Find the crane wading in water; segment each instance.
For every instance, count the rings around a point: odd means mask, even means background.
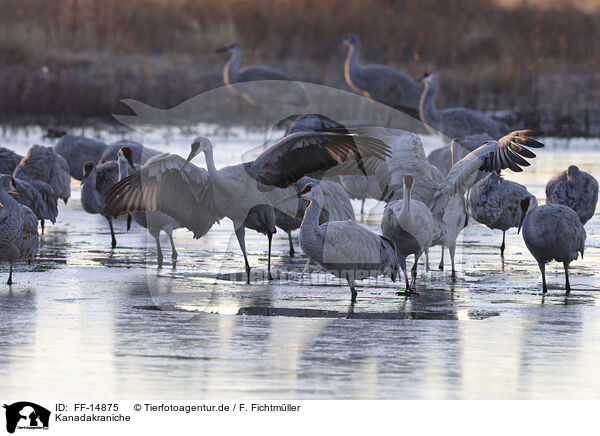
[[[123,212],[158,210],[165,213],[193,232],[196,239],[206,234],[214,222],[223,217],[231,219],[244,258],[248,284],[250,280],[250,268],[245,247],[245,229],[250,228],[267,235],[269,242],[268,272],[270,277],[270,247],[276,224],[275,207],[294,217],[298,209],[298,198],[295,189],[291,185],[305,175],[320,170],[325,170],[348,160],[360,160],[367,157],[383,159],[389,155],[389,147],[376,139],[354,135],[323,132],[302,132],[286,136],[263,151],[255,160],[219,169],[215,167],[212,144],[208,138],[198,136],[192,143],[187,161],[173,154],[169,164],[150,164],[116,184],[108,193],[106,199],[106,213],[111,217]],[[200,153],[205,153],[207,170],[192,165],[190,161]]]

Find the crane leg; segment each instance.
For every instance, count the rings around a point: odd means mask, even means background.
[[[155,240],[156,243],[157,255],[158,269],[162,268],[163,262],[163,255],[160,243],[160,231],[157,233],[151,233],[151,234]]]
[[[545,271],[545,263],[543,262],[538,262],[540,270],[542,275],[543,287],[543,292],[544,294],[547,293],[547,287]]]
[[[13,264],[11,261],[10,265],[10,269],[9,276],[7,283],[8,285],[12,285],[13,284],[12,279],[13,268]]]
[[[428,247],[425,251],[426,259],[426,271],[428,272],[430,271],[429,258],[429,249]]]
[[[569,295],[571,290],[569,279],[568,264],[567,262],[564,262],[565,278],[566,282],[565,283],[566,291],[566,295]]]
[[[41,228],[41,233],[44,234],[45,222],[43,221],[45,221],[43,218],[40,222]]]
[[[441,258],[439,266],[439,269],[442,270],[444,269],[444,246],[442,243],[441,248]]]
[[[111,218],[107,218],[109,224],[111,235],[111,242],[112,248],[115,248],[117,244],[117,243],[114,231],[112,220]]]
[[[456,277],[455,262],[455,255],[456,245],[453,245],[449,247],[449,249],[451,260],[451,265],[452,269],[451,272],[451,276],[453,279]]]
[[[272,239],[273,235],[272,233],[268,233],[267,235],[268,239],[268,279],[269,281],[273,280],[271,273],[271,255]]]
[[[351,303],[355,303],[356,301],[357,296],[357,292],[354,286],[354,280],[347,278],[347,281],[351,291]]]
[[[361,208],[361,217],[365,216],[364,215],[364,211],[365,199],[362,199]]]
[[[172,250],[172,255],[171,257],[174,264],[178,257],[178,253],[175,246],[173,238],[173,231],[171,230],[167,232],[166,232],[169,238]]]
[[[504,257],[505,245],[505,239],[506,231],[503,231],[503,235],[502,244],[500,248],[501,253],[501,257]]]
[[[247,277],[247,284],[250,284],[250,267],[247,256],[246,252],[245,241],[245,228],[243,225],[238,228],[237,227],[235,231],[238,242],[243,253],[244,258]]]
[[[414,264],[411,270],[411,277],[412,279],[411,288],[413,292],[416,291],[416,284],[417,272],[418,262],[420,255],[418,252],[416,255],[415,253],[415,259]]]
[[[294,257],[295,253],[295,251],[293,243],[291,231],[290,231],[286,233],[288,234],[289,247],[289,255],[290,257]]]
[[[398,259],[399,263],[404,275],[406,288],[406,292],[410,292],[410,283],[409,283],[407,271],[406,266],[406,258],[403,256],[398,256]],[[405,293],[397,292],[396,295],[402,295]]]

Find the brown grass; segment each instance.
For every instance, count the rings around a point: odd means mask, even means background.
[[[598,57],[600,50],[600,11],[582,10],[565,1],[553,3],[552,9],[529,6],[504,7],[491,0],[373,0],[170,0],[0,0],[0,112],[7,114],[41,114],[89,116],[107,114],[116,109],[120,98],[136,98],[161,107],[170,107],[202,91],[219,85],[224,57],[213,54],[213,49],[236,41],[245,48],[244,63],[265,63],[282,69],[295,79],[346,88],[341,68],[345,51],[334,42],[350,31],[358,33],[363,41],[363,62],[386,63],[419,77],[424,71],[435,71],[442,82],[438,106],[466,106],[484,110],[511,109],[535,123],[560,120],[565,134],[592,134],[581,122],[587,116],[595,126],[600,112]]]

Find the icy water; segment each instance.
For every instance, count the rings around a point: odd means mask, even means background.
[[[278,233],[274,239],[273,268],[280,279],[269,284],[257,276],[249,287],[242,280],[243,260],[229,221],[224,220],[198,241],[185,230],[175,232],[180,259],[175,270],[168,262],[161,271],[156,268],[154,245],[137,225],[126,233],[124,220],[116,223],[118,247],[111,250],[108,227],[104,218],[83,213],[79,199],[79,184],[74,182],[72,198],[67,205],[61,204],[57,224],[47,226],[38,258],[31,266],[18,265],[13,286],[0,285],[0,398],[184,399],[493,399],[600,398],[600,288],[597,266],[600,260],[600,221],[597,214],[587,225],[586,259],[573,262],[571,269],[572,294],[564,297],[562,266],[553,263],[548,269],[549,293],[542,297],[538,267],[514,229],[508,233],[505,262],[498,255],[502,235],[474,222],[462,233],[457,256],[458,279],[452,283],[448,271],[438,272],[439,247],[432,250],[430,274],[419,268],[419,295],[409,298],[394,296],[397,286],[387,279],[363,284],[354,311],[350,311],[348,287],[312,264],[309,274],[302,272],[307,259],[300,253],[290,259],[286,235]],[[543,205],[545,182],[572,162],[600,177],[599,140],[563,140],[546,138],[546,146],[528,172],[506,176],[527,186]],[[238,162],[263,140],[261,135],[236,132],[226,137],[217,129],[202,127],[186,130],[151,130],[144,138],[146,145],[185,154],[190,140],[199,133],[213,137],[217,166]],[[36,128],[3,131],[0,144],[23,153],[31,143],[53,144]],[[266,267],[267,238],[250,231],[246,235],[251,264],[259,276]],[[368,200],[366,226],[377,231],[383,205]],[[117,132],[94,132],[107,142],[123,137]],[[162,242],[166,262],[171,258],[167,239]],[[437,145],[436,138],[425,138],[428,148]],[[4,282],[9,268],[2,264],[0,274]]]

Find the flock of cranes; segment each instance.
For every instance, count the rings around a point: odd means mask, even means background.
[[[436,109],[437,80],[433,74],[426,74],[420,82],[388,66],[359,64],[360,39],[352,34],[343,41],[349,48],[343,72],[350,87],[363,95],[419,117],[430,131],[452,140],[426,157],[420,135],[407,131],[376,126],[348,127],[320,114],[298,114],[285,118],[275,126],[286,134],[265,148],[254,160],[220,168],[216,168],[211,140],[201,135],[192,141],[187,159],[124,140],[108,145],[94,139],[66,135],[52,148],[34,144],[23,158],[6,149],[0,149],[0,240],[0,261],[11,263],[8,284],[12,283],[13,264],[19,260],[32,261],[38,249],[37,221],[54,223],[58,214],[57,199],[69,200],[71,177],[82,181],[81,204],[86,212],[105,216],[110,228],[112,248],[118,245],[111,220],[121,215],[145,228],[156,242],[158,267],[164,263],[159,234],[164,231],[170,239],[174,267],[178,257],[172,231],[185,227],[198,239],[208,233],[214,224],[225,217],[231,220],[244,260],[247,284],[251,278],[245,239],[246,228],[268,236],[267,273],[271,280],[271,242],[277,226],[288,234],[290,257],[295,253],[291,233],[299,228],[299,242],[305,256],[348,284],[353,304],[357,300],[356,282],[367,277],[384,275],[396,280],[401,269],[405,279],[405,294],[415,293],[419,259],[425,254],[428,269],[430,248],[441,245],[442,253],[448,248],[454,277],[457,238],[471,217],[493,229],[503,230],[500,252],[504,257],[506,231],[511,228],[522,229],[524,242],[539,265],[546,293],[545,264],[553,259],[565,265],[566,293],[570,292],[568,265],[583,253],[586,235],[584,225],[593,216],[598,196],[598,183],[592,176],[572,166],[548,181],[546,205],[540,206],[524,186],[504,179],[500,171],[522,171],[536,155],[529,149],[543,147],[535,138],[542,134],[532,130],[509,131],[508,126],[479,112],[464,108]],[[236,87],[237,83],[260,80],[290,80],[282,71],[262,66],[239,68],[242,51],[236,44],[217,51],[231,53],[223,73],[224,83],[250,104],[260,104],[245,88]],[[371,198],[386,202],[379,235],[356,222],[349,198]],[[291,81],[289,89],[292,99],[302,107],[307,103],[303,87]],[[200,154],[204,154],[206,170],[191,163]],[[409,281],[405,260],[411,255],[415,257]]]

